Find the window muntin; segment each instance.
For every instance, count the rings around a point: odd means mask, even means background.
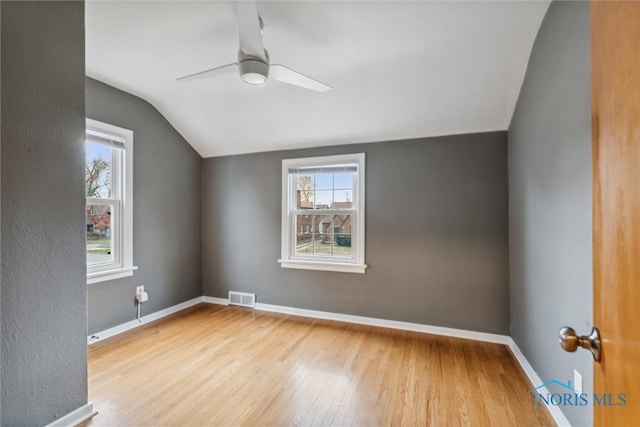
[[[132,262],[132,155],[133,133],[129,130],[87,119],[85,150],[86,228],[86,251],[88,284],[132,275],[135,268]]]
[[[364,272],[364,191],[364,154],[283,160],[283,224],[282,257],[280,261],[283,267],[345,271]]]

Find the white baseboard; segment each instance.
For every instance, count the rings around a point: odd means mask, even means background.
[[[540,378],[512,338],[509,337],[508,345],[516,359],[525,372],[530,381],[533,388],[544,383]],[[569,421],[559,407],[554,405],[547,405],[547,408],[558,426],[564,427],[566,426],[570,427],[571,425]],[[541,394],[545,394],[550,393],[546,387],[541,387],[538,392]]]
[[[255,309],[258,310],[314,318],[340,321],[350,323],[374,326],[440,335],[508,345],[511,337],[504,335],[472,331],[407,322],[353,315],[313,310],[284,306],[259,303],[255,303]],[[204,296],[203,301],[209,303],[225,305],[229,305],[228,299],[222,298]]]
[[[46,425],[46,427],[68,427],[75,426],[80,423],[90,418],[98,413],[98,412],[94,410],[93,405],[90,401],[88,403],[82,406],[60,418]]]
[[[487,333],[435,326],[392,320],[360,316],[290,307],[260,303],[256,303],[255,308],[259,310],[293,315],[330,320],[340,321],[350,323],[374,326],[411,331],[461,338],[507,345],[509,337],[505,335]]]
[[[221,305],[229,305],[229,300],[226,298],[211,297],[207,296],[203,296],[203,302]]]
[[[433,334],[494,343],[509,345],[510,336],[458,329],[376,318],[321,311],[260,303],[256,303],[255,308],[257,310],[315,318],[340,321],[350,323],[382,327]],[[228,299],[215,297],[202,296],[142,317],[142,323],[137,320],[133,320],[106,330],[88,336],[88,344],[92,344],[142,325],[169,315],[202,302],[221,305],[229,305]]]
[[[136,319],[119,325],[100,332],[94,333],[87,337],[88,345],[90,345],[108,338],[138,327],[153,321],[185,309],[200,303],[204,301],[204,298],[210,298],[208,297],[198,297],[167,308],[141,317],[140,322]]]

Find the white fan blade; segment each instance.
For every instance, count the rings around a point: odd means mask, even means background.
[[[238,64],[237,63],[233,63],[211,69],[188,75],[184,76],[178,78],[177,81],[181,82],[186,81],[190,81],[205,78],[233,73],[237,73],[238,72],[237,68]]]
[[[243,53],[260,59],[266,61],[260,21],[255,0],[238,0],[237,5],[237,11],[239,27],[239,32],[240,48]]]
[[[316,91],[321,92],[326,92],[332,89],[331,87],[295,71],[280,64],[275,64],[270,66],[269,73],[269,78],[285,83]]]

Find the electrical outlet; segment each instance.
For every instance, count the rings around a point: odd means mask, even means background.
[[[140,286],[136,287],[136,295],[142,294],[144,291],[144,286]]]
[[[574,387],[573,387],[576,393],[581,394],[583,391],[582,376],[575,368],[574,370]]]

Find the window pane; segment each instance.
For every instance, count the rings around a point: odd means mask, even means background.
[[[315,176],[315,184],[316,182],[315,189],[318,190],[328,190],[333,189],[333,175],[335,174],[329,173],[316,173]]]
[[[315,220],[317,228],[316,234],[314,236],[314,253],[318,255],[332,255],[333,237],[333,230],[332,226],[331,215],[317,215]]]
[[[296,202],[298,209],[313,209],[314,200],[313,193],[314,185],[313,174],[304,175],[306,174],[296,174],[295,176],[297,193]]]
[[[333,227],[335,245],[333,249],[333,255],[344,257],[352,257],[352,248],[351,244],[352,232],[352,215],[348,214],[349,215],[333,215]]]
[[[315,235],[315,239],[314,252],[317,255],[329,256],[332,252],[332,233],[326,233],[324,234],[319,234]]]
[[[112,225],[111,214],[113,210],[113,205],[94,205],[87,205],[86,211],[87,235],[86,233],[87,247],[87,264],[89,265],[114,261],[113,246]]]
[[[353,209],[353,190],[334,190],[334,209]]]
[[[310,190],[298,190],[296,198],[296,205],[297,209],[313,209],[314,205],[314,192]]]
[[[315,209],[327,209],[332,208],[333,204],[333,190],[321,190],[315,192]]]
[[[354,173],[335,173],[334,176],[334,189],[353,189],[353,183]]]
[[[87,142],[86,145],[86,196],[96,198],[108,198],[112,197],[112,148],[104,145]]]
[[[313,254],[313,243],[314,221],[314,216],[310,215],[296,215],[296,253],[309,254]]]

